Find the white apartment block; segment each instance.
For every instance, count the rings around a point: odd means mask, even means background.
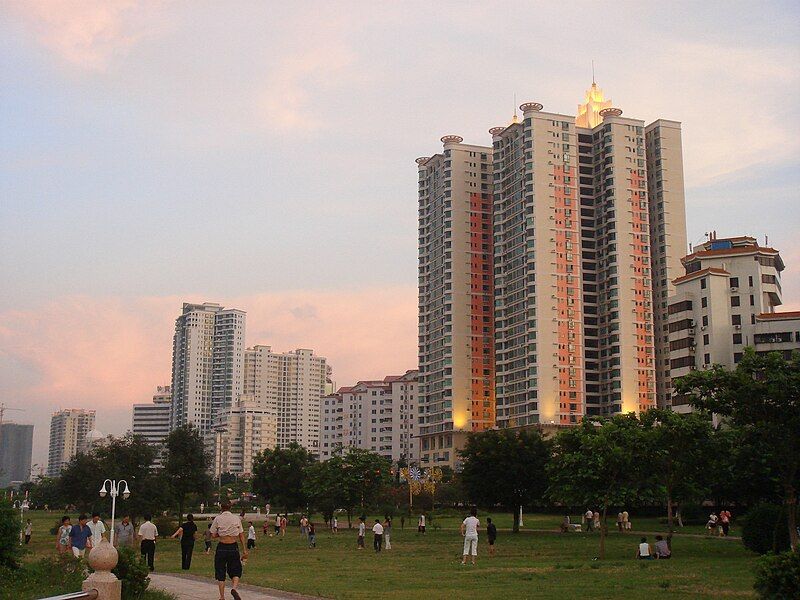
[[[667,331],[670,363],[668,386],[672,407],[677,412],[687,412],[690,408],[681,397],[672,394],[671,380],[697,369],[705,369],[717,364],[732,368],[740,361],[746,346],[754,347],[758,353],[780,351],[788,358],[792,351],[800,349],[800,312],[775,312],[782,303],[780,274],[785,267],[778,250],[758,244],[754,237],[717,238],[711,233],[711,238],[682,259],[686,274],[674,280],[675,291],[669,298]]]
[[[352,387],[345,387],[323,398],[320,420],[320,433],[319,454],[320,460],[326,460],[340,450],[346,452],[348,448],[361,448],[382,455],[393,463],[404,460],[408,463],[417,463],[419,459],[418,424],[419,407],[417,383],[419,371],[411,370],[402,375],[386,377],[379,381],[360,381]]]
[[[204,433],[210,431],[215,421],[220,419],[243,391],[244,347],[246,314],[238,309],[224,309],[220,305],[211,303],[197,304],[184,303],[181,314],[176,320],[173,344],[171,429],[192,423]]]
[[[67,409],[54,412],[51,418],[47,477],[57,477],[65,465],[78,453],[86,450],[88,441],[88,434],[94,430],[95,420],[95,410]]]
[[[326,384],[329,374],[325,358],[317,356],[309,349],[299,349],[284,353],[273,352],[270,346],[258,345],[245,351],[243,392],[251,397],[258,405],[275,414],[277,422],[277,447],[285,448],[292,443],[297,443],[316,455],[318,451],[320,419],[320,401],[325,392]]]
[[[253,461],[255,456],[265,450],[275,448],[277,444],[277,419],[274,410],[255,400],[251,394],[242,394],[233,406],[229,409],[210,435],[214,436],[212,448],[214,460],[214,475],[218,476],[222,473],[230,473],[247,476],[252,474]]]
[[[135,404],[133,408],[131,432],[135,435],[140,436],[157,449],[159,455],[155,461],[154,466],[161,467],[161,460],[160,456],[163,445],[170,431],[172,395],[170,386],[158,386],[151,403]]]

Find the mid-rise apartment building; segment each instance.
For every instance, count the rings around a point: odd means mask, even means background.
[[[221,418],[243,391],[243,380],[246,313],[236,309],[225,309],[218,304],[209,303],[199,304],[183,303],[182,313],[176,320],[173,344],[171,429],[192,423],[203,433],[210,431],[215,420]]]
[[[668,302],[668,333],[670,355],[669,384],[670,400],[674,410],[681,412],[690,410],[684,399],[672,393],[671,380],[697,369],[705,369],[717,364],[733,369],[743,355],[745,347],[752,346],[758,353],[778,351],[788,357],[792,351],[800,349],[800,312],[775,312],[782,303],[781,276],[784,266],[778,250],[758,244],[754,237],[717,238],[713,232],[708,241],[696,247],[692,253],[681,259],[686,273],[673,281],[675,289]]]
[[[418,396],[417,391],[418,371],[410,370],[403,375],[386,377],[382,380],[372,381],[360,381],[354,386],[340,388],[336,393],[325,396],[322,400],[320,420],[319,458],[325,461],[339,451],[346,451],[349,447],[369,450],[385,457],[394,464],[402,460],[408,463],[418,463]]]
[[[320,401],[325,392],[326,382],[329,376],[325,357],[316,356],[311,349],[299,349],[284,353],[273,352],[270,346],[258,345],[246,350],[244,357],[244,376],[243,391],[260,406],[274,414],[277,422],[277,447],[285,448],[294,441],[314,454],[318,454],[320,416]]]
[[[47,475],[49,477],[56,477],[60,474],[63,467],[78,453],[86,450],[89,440],[89,434],[94,431],[95,419],[95,410],[67,409],[54,412],[51,418]]]
[[[246,476],[252,474],[254,456],[265,450],[275,448],[277,444],[277,420],[274,410],[255,400],[251,394],[241,394],[233,406],[228,409],[224,417],[218,422],[213,433],[214,443],[212,447],[214,470],[214,475],[218,476],[222,473],[230,473]]]
[[[419,416],[420,462],[426,465],[457,465],[457,448],[463,447],[467,433],[487,430],[495,425],[494,354],[494,295],[492,213],[492,148],[465,144],[460,136],[449,135],[442,138],[443,151],[437,155],[417,159],[419,183]]]
[[[656,381],[666,376],[668,359],[666,333],[667,299],[686,247],[685,215],[680,123],[661,119],[649,124],[623,115],[593,82],[576,116],[544,111],[541,103],[524,102],[522,119],[491,129],[492,147],[467,146],[457,136],[445,136],[443,154],[418,160],[420,212],[420,401],[426,421],[421,427],[422,461],[453,464],[453,452],[425,450],[426,437],[445,434],[445,449],[461,447],[459,438],[449,445],[449,431],[478,431],[488,426],[511,427],[576,424],[586,415],[638,412],[665,401],[666,391]],[[456,301],[458,296],[493,291],[494,303]],[[493,335],[494,345],[480,366],[471,363],[490,347],[480,335]],[[470,389],[482,375],[481,399]],[[496,416],[490,399],[495,394],[493,373],[496,377]]]
[[[11,422],[0,423],[0,488],[5,488],[11,485],[29,481],[31,473],[33,436],[34,426],[27,424],[19,424]]]
[[[159,455],[156,459],[154,466],[161,466],[161,459],[160,454],[164,443],[170,431],[172,395],[170,385],[158,386],[151,403],[133,404],[131,432],[135,435],[140,436],[157,449]]]

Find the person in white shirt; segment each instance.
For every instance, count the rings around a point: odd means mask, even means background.
[[[92,547],[97,546],[103,538],[103,536],[106,532],[106,528],[104,524],[100,519],[99,513],[93,513],[91,521],[87,524],[92,533]]]
[[[584,515],[585,521],[586,521],[587,531],[590,532],[594,530],[594,514],[591,509],[587,509]]]
[[[383,541],[383,536],[384,530],[383,526],[380,522],[379,519],[375,519],[375,523],[372,528],[374,536],[374,548],[376,552],[380,552],[382,547]]]
[[[474,506],[470,512],[470,516],[465,519],[461,525],[461,533],[464,538],[464,544],[462,565],[466,565],[467,557],[470,556],[472,565],[475,565],[477,553],[478,535],[478,530],[480,525],[480,521],[477,517],[477,510]]]
[[[249,550],[255,548],[256,542],[256,531],[252,521],[249,521],[249,525],[247,537],[247,549]]]
[[[154,570],[155,541],[158,536],[158,531],[156,527],[151,521],[151,514],[144,514],[145,521],[139,526],[138,535],[141,541],[140,548],[141,555],[146,558],[150,571]]]
[[[243,528],[240,518],[230,512],[230,502],[221,502],[222,513],[216,516],[212,522],[210,530],[212,537],[218,539],[214,562],[215,574],[219,589],[220,599],[224,599],[226,576],[230,576],[232,583],[231,595],[235,600],[242,600],[237,590],[242,573],[242,559],[247,560],[249,552],[246,548]],[[238,542],[242,543],[243,550],[240,557]]]
[[[649,544],[646,537],[642,537],[637,549],[636,558],[643,560],[653,560],[653,556],[651,548]]]
[[[424,514],[419,515],[418,524],[418,533],[423,533],[424,535],[426,528],[426,518]]]
[[[365,523],[365,518],[363,517],[359,517],[358,534],[357,543],[357,547],[359,550],[364,549]]]

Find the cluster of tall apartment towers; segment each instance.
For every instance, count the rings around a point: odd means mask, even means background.
[[[417,159],[419,174],[419,343],[420,457],[422,464],[455,464],[466,434],[491,428],[556,427],[579,423],[583,415],[608,415],[668,404],[669,351],[666,331],[668,297],[673,291],[671,281],[683,274],[681,259],[687,249],[680,122],[659,119],[650,124],[623,115],[593,82],[575,116],[545,112],[538,102],[525,102],[509,125],[491,128],[492,146],[467,145],[459,135],[444,135],[442,153]]]

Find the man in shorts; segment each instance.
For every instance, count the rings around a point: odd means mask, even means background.
[[[230,512],[231,505],[228,501],[221,504],[222,513],[216,516],[212,522],[210,530],[212,537],[218,539],[214,562],[215,572],[215,578],[218,583],[220,600],[225,600],[225,587],[226,575],[230,577],[232,584],[231,596],[236,600],[242,600],[237,590],[242,573],[242,560],[248,558],[244,533],[241,520]],[[240,557],[239,542],[242,546],[242,552]]]

